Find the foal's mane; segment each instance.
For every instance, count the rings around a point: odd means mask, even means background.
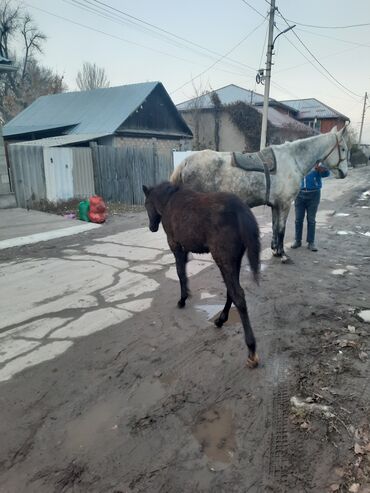
[[[160,202],[164,205],[167,203],[174,193],[175,193],[181,188],[177,185],[175,185],[170,182],[166,181],[156,186],[152,189],[154,192],[156,198],[160,200]]]

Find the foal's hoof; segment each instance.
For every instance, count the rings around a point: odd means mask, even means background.
[[[220,318],[222,317],[217,318],[214,322],[215,326],[219,328],[221,328],[223,326],[224,322],[225,321]]]
[[[255,356],[249,356],[246,363],[246,366],[252,369],[257,367],[259,363],[259,359],[257,354],[253,355]]]
[[[290,263],[291,263],[291,259],[287,256],[286,255],[282,255],[281,259],[281,263],[285,264]]]
[[[181,299],[180,299],[177,304],[177,307],[180,308],[180,309],[185,307],[185,300]]]

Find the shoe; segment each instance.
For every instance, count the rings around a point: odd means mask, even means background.
[[[317,252],[318,250],[318,249],[314,243],[308,243],[308,244],[307,248],[313,252]]]
[[[302,245],[301,241],[297,241],[297,239],[291,246],[292,249],[295,249],[301,247]]]

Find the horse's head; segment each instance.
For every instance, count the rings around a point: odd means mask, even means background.
[[[145,207],[147,211],[149,219],[149,229],[153,232],[157,232],[161,221],[161,216],[159,213],[155,204],[155,198],[153,194],[153,188],[148,188],[144,184],[142,188],[146,198],[145,201]]]
[[[332,170],[335,176],[342,179],[346,177],[348,172],[348,159],[349,153],[348,146],[346,141],[347,131],[347,126],[345,126],[338,132],[336,127],[333,128],[331,132],[335,138],[335,142],[333,142],[333,145],[330,150],[322,160],[325,165]]]

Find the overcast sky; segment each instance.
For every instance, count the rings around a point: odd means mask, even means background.
[[[231,83],[263,93],[263,86],[254,84],[257,69],[265,65],[267,22],[264,18],[270,8],[267,0],[191,0],[185,2],[177,0],[39,0],[26,0],[24,4],[42,31],[48,36],[41,62],[64,75],[69,90],[76,90],[75,78],[84,61],[94,62],[105,69],[112,86],[145,81],[161,81],[176,104],[194,96],[193,79],[196,87],[216,89]],[[279,100],[315,97],[349,117],[355,129],[359,129],[364,93],[370,91],[370,0],[275,0],[280,12],[291,24],[293,20],[298,24],[294,30],[299,39],[291,32],[278,38],[276,44],[270,96]],[[370,143],[370,107],[365,120],[363,142]],[[177,36],[178,38],[128,17],[123,12]],[[278,13],[276,19],[277,28],[283,30],[288,26]],[[347,25],[369,23],[362,27],[328,29]],[[300,40],[306,45],[323,66],[315,62]],[[301,25],[326,26],[321,29]]]

